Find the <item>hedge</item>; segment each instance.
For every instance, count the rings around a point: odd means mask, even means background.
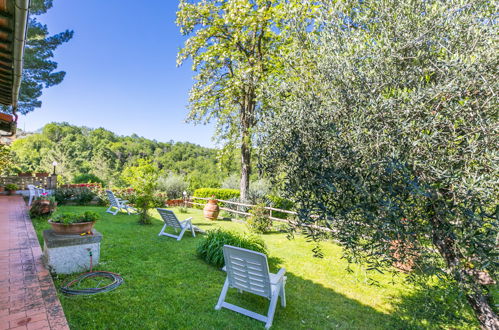
[[[236,189],[232,189],[212,188],[199,188],[194,191],[193,196],[194,197],[210,198],[215,195],[215,199],[217,199],[228,200],[234,198],[239,198],[240,196],[240,191]]]

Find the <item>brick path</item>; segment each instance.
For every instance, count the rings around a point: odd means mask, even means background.
[[[0,196],[0,329],[69,329],[68,325],[54,287],[50,274],[44,267],[41,260],[42,252],[31,222],[27,215],[25,203],[20,196]]]

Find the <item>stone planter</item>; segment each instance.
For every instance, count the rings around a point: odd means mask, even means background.
[[[71,224],[65,224],[52,222],[51,220],[48,220],[48,223],[50,223],[55,234],[60,235],[80,235],[81,233],[85,233],[91,231],[95,223],[95,221],[91,222],[75,223]]]
[[[24,172],[22,173],[18,173],[18,176],[21,177],[32,177],[32,173],[30,172]]]
[[[38,177],[48,177],[49,175],[49,173],[35,173],[35,176]]]
[[[216,200],[209,200],[207,204],[205,206],[203,212],[205,218],[212,220],[216,220],[218,217],[220,210]]]

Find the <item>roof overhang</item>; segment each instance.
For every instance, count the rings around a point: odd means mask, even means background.
[[[26,37],[29,4],[29,0],[0,0],[0,104],[8,106],[12,106],[14,112],[17,107],[18,99],[22,75],[24,48]]]

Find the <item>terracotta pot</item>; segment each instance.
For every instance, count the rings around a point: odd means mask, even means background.
[[[49,173],[35,173],[35,176],[38,177],[48,177],[49,175]]]
[[[7,195],[14,195],[15,191],[16,190],[7,190]]]
[[[35,200],[32,205],[31,207],[36,209],[38,214],[43,215],[49,214],[53,212],[54,211],[57,204],[56,202],[52,204],[49,200]]]
[[[209,200],[207,204],[205,206],[203,212],[205,218],[212,220],[216,220],[218,217],[220,210],[216,200]]]
[[[96,221],[90,222],[81,223],[67,224],[55,223],[50,220],[47,222],[50,223],[55,233],[55,234],[62,235],[78,235],[86,232],[91,231]]]
[[[32,173],[30,172],[25,172],[23,173],[18,173],[18,176],[23,177],[32,177]]]

